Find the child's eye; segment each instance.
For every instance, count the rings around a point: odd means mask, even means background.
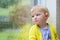
[[[39,16],[41,14],[36,14],[36,16]]]
[[[34,17],[33,15],[32,17]]]

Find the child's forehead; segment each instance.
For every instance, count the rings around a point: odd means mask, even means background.
[[[37,10],[35,10],[35,11],[31,13],[31,15],[42,14],[44,12]]]
[[[38,8],[34,8],[31,10],[31,14],[33,14],[45,12],[45,10],[41,8],[40,9]]]
[[[38,8],[33,8],[31,11],[31,12],[40,11],[42,10]]]

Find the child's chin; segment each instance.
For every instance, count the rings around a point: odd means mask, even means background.
[[[38,25],[39,25],[39,23],[35,23]]]

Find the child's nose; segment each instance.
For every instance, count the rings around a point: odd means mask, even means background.
[[[35,16],[34,18],[36,21],[37,17],[37,16]]]

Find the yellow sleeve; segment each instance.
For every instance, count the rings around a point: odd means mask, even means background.
[[[59,40],[58,34],[56,28],[54,28],[54,33],[56,40]]]
[[[29,40],[36,40],[36,36],[34,27],[30,29],[29,34]]]
[[[59,40],[57,30],[55,28],[55,36],[56,40]]]

